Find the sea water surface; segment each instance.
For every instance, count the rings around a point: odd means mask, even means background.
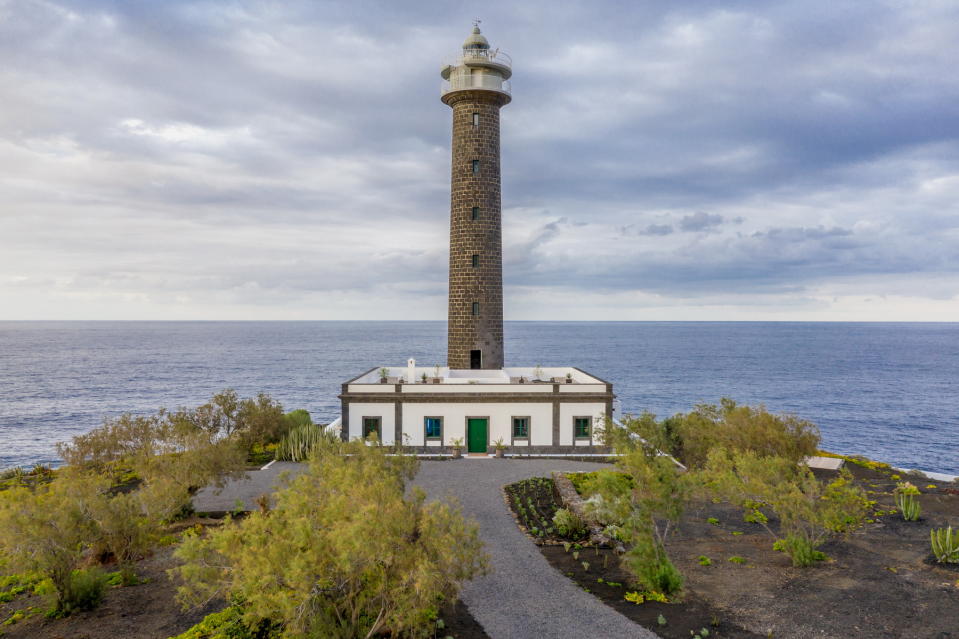
[[[839,452],[861,454],[908,468],[959,474],[959,323],[718,323],[658,322],[506,322],[507,365],[574,365],[613,383],[624,412],[651,411],[661,416],[688,410],[700,402],[715,403],[724,396],[749,404],[764,403],[770,410],[794,413],[819,425],[825,448]],[[281,401],[286,409],[305,408],[320,422],[338,417],[340,383],[380,365],[404,366],[409,356],[426,365],[445,362],[446,325],[442,322],[0,322],[0,467],[58,462],[54,444],[99,425],[104,418],[125,412],[148,413],[161,407],[196,406],[227,386],[246,396],[263,391]]]

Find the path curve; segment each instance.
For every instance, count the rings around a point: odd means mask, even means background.
[[[582,590],[548,563],[539,550],[518,528],[503,498],[502,487],[528,477],[548,476],[551,470],[592,470],[610,467],[604,464],[551,459],[520,460],[483,458],[448,461],[423,461],[415,481],[432,499],[451,495],[459,500],[464,512],[478,521],[481,537],[491,558],[491,573],[465,585],[461,598],[492,639],[577,639],[605,637],[655,639],[657,635],[635,623]]]

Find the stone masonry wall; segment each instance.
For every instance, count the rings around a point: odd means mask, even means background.
[[[448,332],[448,367],[456,369],[470,369],[470,350],[482,351],[482,369],[498,369],[504,366],[503,340],[502,248],[499,109],[510,99],[497,91],[458,91],[444,96],[444,100],[453,110]],[[473,174],[473,160],[479,160],[479,173]],[[479,313],[474,316],[471,311],[474,302],[479,303]],[[479,207],[478,219],[472,219],[472,207]],[[473,125],[473,114],[479,114],[479,125]],[[478,265],[473,267],[473,255],[478,255]]]

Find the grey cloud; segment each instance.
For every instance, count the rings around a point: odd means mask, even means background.
[[[690,215],[684,216],[679,222],[680,229],[687,232],[694,232],[710,230],[720,225],[724,222],[723,216],[716,214],[709,214],[700,211]]]
[[[640,235],[663,236],[673,234],[673,226],[666,224],[650,224],[641,231],[640,230]]]
[[[446,275],[450,113],[438,99],[438,63],[456,50],[472,18],[465,7],[365,0],[349,3],[118,3],[113,0],[25,2],[6,4],[0,28],[0,54],[7,63],[0,90],[0,272],[15,282],[34,281],[39,295],[60,290],[114,292],[120,306],[124,295],[235,291],[237,296],[294,301],[298,293],[400,291],[407,295],[441,295]],[[483,32],[515,58],[514,101],[502,111],[503,188],[504,220],[508,282],[598,290],[647,290],[666,297],[746,290],[779,295],[854,276],[882,278],[955,272],[959,251],[954,209],[959,190],[959,84],[952,68],[959,55],[959,7],[945,3],[834,6],[821,1],[743,2],[716,8],[675,3],[514,3],[492,0]],[[948,299],[949,285],[939,283],[934,296]]]

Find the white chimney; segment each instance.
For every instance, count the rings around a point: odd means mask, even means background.
[[[416,377],[415,373],[416,365],[415,359],[411,358],[408,360],[407,383],[414,384],[416,383]]]

